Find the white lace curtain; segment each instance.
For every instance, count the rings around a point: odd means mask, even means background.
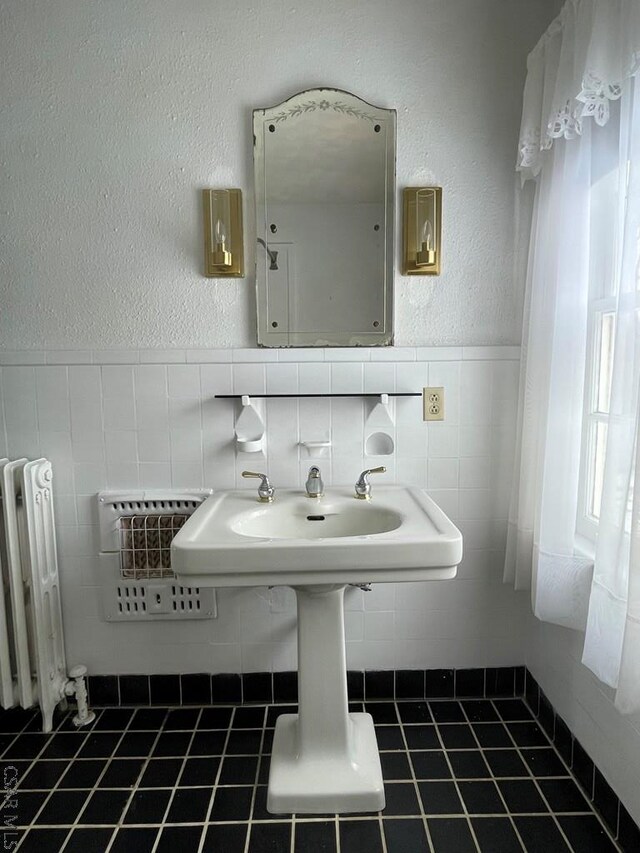
[[[569,0],[529,57],[517,167],[524,180],[538,175],[527,268],[519,408],[518,445],[510,510],[505,579],[521,589],[531,588],[533,609],[537,618],[586,632],[583,661],[604,682],[617,689],[616,704],[623,712],[640,711],[640,488],[633,489],[640,481],[638,445],[640,361],[640,86],[640,0]],[[604,275],[603,255],[610,257],[606,268],[607,288],[614,305],[615,325],[609,425],[605,457],[603,497],[595,561],[582,555],[576,545],[576,521],[580,506],[580,476],[589,311],[594,285]],[[593,193],[603,173],[612,175],[613,190],[607,197]],[[593,232],[595,220],[606,223],[607,234]]]
[[[528,57],[517,167],[524,179],[536,176],[541,170],[545,154],[558,138],[573,139],[580,135],[587,120],[592,119],[601,126],[607,123],[610,115],[610,102],[620,98],[625,81],[636,73],[640,65],[640,0],[569,0]]]

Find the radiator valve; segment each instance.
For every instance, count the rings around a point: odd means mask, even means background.
[[[83,665],[77,665],[71,669],[69,673],[70,677],[73,681],[69,680],[65,688],[65,694],[68,696],[75,696],[77,707],[77,713],[73,719],[73,724],[78,728],[89,724],[95,720],[95,713],[88,708],[88,696],[85,678],[87,671],[87,667]]]

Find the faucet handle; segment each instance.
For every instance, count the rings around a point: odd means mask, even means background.
[[[258,500],[261,502],[271,502],[274,500],[275,488],[271,485],[267,475],[259,472],[243,471],[242,473],[242,477],[247,478],[258,478],[262,480],[258,488]]]
[[[368,480],[368,475],[375,473],[386,473],[386,466],[379,466],[379,467],[364,470],[360,475],[355,485],[355,497],[359,499],[368,500],[371,496],[371,486]]]

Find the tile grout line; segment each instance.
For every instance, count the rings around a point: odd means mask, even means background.
[[[23,834],[22,838],[20,838],[15,849],[18,850],[21,846],[25,838],[28,834],[37,816],[48,801],[55,790],[55,785],[45,797],[39,809],[37,810],[30,823],[26,828],[22,828]],[[25,778],[31,770],[34,765],[55,735],[52,731],[48,736],[43,745],[41,750],[34,756],[25,771]],[[29,721],[27,721],[20,732],[18,732],[6,749],[5,752],[15,743],[21,734],[27,734],[26,727],[31,724],[38,714],[34,713]],[[67,717],[63,717],[55,731],[57,732],[59,728]],[[16,790],[16,797],[22,789],[18,788]],[[4,798],[2,806],[8,800]],[[94,723],[94,727],[98,718],[98,714]],[[76,755],[81,747],[79,746],[76,752]],[[70,761],[73,761],[73,757],[71,757]],[[65,837],[65,845],[67,839]],[[83,743],[85,739],[83,738]],[[3,761],[5,760],[3,756]]]
[[[378,825],[378,829],[381,839],[382,853],[388,853],[382,815],[382,812],[378,812],[377,821]]]
[[[576,781],[579,787],[583,789],[580,782],[566,762],[545,730],[540,723],[538,716],[534,716],[533,720],[546,739],[549,745],[559,759],[562,764],[567,770],[569,776]],[[604,830],[606,836],[613,844],[615,849],[622,850],[620,846],[605,823],[599,812],[596,808],[593,798],[593,787],[595,783],[595,772],[592,786],[592,796],[587,799],[590,808],[590,812],[594,815]],[[568,844],[572,851],[573,847],[568,841],[555,813],[550,809],[555,821]],[[536,777],[531,774],[535,784],[545,803],[549,806],[547,799],[539,785]],[[525,707],[533,713],[524,697],[522,700]],[[554,731],[555,733],[556,715],[554,710]],[[531,773],[528,763],[525,761],[528,771]],[[519,753],[521,748],[516,745]],[[572,757],[573,755],[573,741],[572,743]],[[509,732],[510,737],[515,741]]]
[[[164,725],[169,715],[169,709],[167,709],[161,725],[160,725],[152,744],[150,745],[146,759],[145,759],[136,783],[133,787],[121,812],[119,820],[117,821],[114,833],[105,851],[107,853],[112,849],[114,842],[123,826],[127,826],[123,822],[127,814],[135,794],[139,788],[139,783],[148,765],[154,750],[164,729]],[[138,711],[135,711],[126,730],[127,732]]]
[[[222,749],[219,765],[213,785],[210,799],[203,823],[202,832],[198,848],[199,853],[204,850],[204,845],[208,829],[211,824],[210,818],[222,771],[223,762],[226,755],[227,748],[231,733],[233,729],[233,722],[235,718],[236,706],[232,710],[227,727],[226,735]]]
[[[526,847],[514,821],[513,816],[507,805],[506,801],[498,784],[497,784],[495,775],[490,765],[486,762],[491,774],[491,781],[493,781],[494,786],[497,791],[501,801],[505,807],[505,812],[520,844],[522,849],[526,853]],[[473,738],[478,745],[478,749],[480,753],[485,761],[482,747],[476,733],[465,707],[461,701],[459,702],[462,712],[467,720],[472,733]],[[489,701],[493,710],[498,716],[502,722],[502,720],[491,699],[484,699],[480,701]],[[503,722],[503,728],[507,729]]]
[[[59,779],[52,792],[66,790],[88,790],[89,792],[71,827],[67,836],[66,836],[62,850],[66,847],[75,828],[79,825],[84,826],[84,824],[79,824],[79,819],[86,808],[90,799],[96,791],[101,790],[99,786],[101,781],[105,776],[112,763],[116,757],[116,752],[129,730],[130,725],[135,716],[135,710],[131,715],[111,753],[104,766],[91,789],[59,789],[58,786],[66,774],[66,771]],[[110,846],[117,832],[117,827],[114,827],[109,843]],[[142,766],[138,775],[139,779],[146,761],[143,759]],[[96,732],[97,718],[91,731]],[[99,717],[104,716],[105,708]],[[137,786],[134,782],[132,790]],[[109,733],[108,729],[105,733]],[[104,790],[110,790],[106,788]]]
[[[569,841],[558,819],[558,814],[552,808],[539,783],[539,778],[534,774],[522,753],[522,749],[530,749],[530,747],[520,746],[516,741],[510,729],[506,726],[508,734],[514,745],[521,760],[524,764],[531,780],[546,806],[562,836],[571,851],[575,853],[573,845]],[[547,741],[547,745],[538,748],[545,749],[551,748],[553,752],[567,771],[567,776],[582,787],[579,782],[558,751],[546,732],[540,724],[538,717],[526,721],[535,724]],[[593,806],[591,798],[586,800],[589,806],[589,814],[594,815],[605,831],[606,837],[613,842],[615,849],[619,849],[617,843]],[[571,816],[571,813],[562,812],[561,816]],[[528,704],[521,698],[527,709],[531,711]],[[566,778],[564,777],[548,777],[543,778]]]
[[[417,801],[422,813],[421,817],[430,853],[436,853],[428,823],[424,809],[424,806],[416,777],[406,736],[403,723],[398,709],[397,702],[395,702],[396,714],[400,723],[401,736],[404,744],[416,795]],[[433,719],[429,707],[428,702],[424,700],[430,719]]]
[[[115,751],[123,738],[126,731],[126,727],[122,731],[115,745],[110,757],[106,760],[105,765],[94,785],[89,794],[70,826],[64,840],[64,845],[66,845],[79,816],[86,806],[88,800],[95,790],[99,780],[104,774],[111,761]],[[58,784],[65,775],[67,771],[65,771],[55,785],[48,792],[40,807],[36,812],[30,822],[20,843],[17,848],[18,851],[34,826],[37,826],[36,821],[54,795],[58,790]],[[74,755],[67,758],[70,763],[74,761],[79,752],[84,748],[89,737],[96,732],[97,723],[104,713],[104,708],[102,712],[97,716],[91,727],[87,732],[86,736],[82,738],[82,742],[78,746]],[[31,768],[42,754],[55,735],[52,735],[47,741],[27,772],[30,772]],[[70,713],[61,722],[56,731],[60,735],[59,729],[63,721],[70,719]],[[81,732],[77,730],[69,732],[70,736]],[[66,828],[64,824],[56,825],[60,829]]]
[[[548,801],[538,783],[537,779],[534,775],[529,764],[522,753],[520,745],[516,741],[510,729],[505,725],[509,738],[511,739],[520,759],[524,764],[530,779],[533,783],[538,793],[547,807],[552,818],[563,839],[567,845],[568,849],[571,853],[575,853],[574,849],[566,836],[562,827],[557,818],[557,816],[551,809]],[[544,732],[536,721],[534,722],[543,733],[547,738],[546,732]]]
[[[57,785],[62,778],[66,775],[66,770],[61,776],[57,783],[53,785],[44,799],[40,807],[34,815],[29,825],[24,827],[24,835],[21,839],[16,849],[19,849],[23,842],[33,826],[35,821],[47,804],[57,789]],[[25,776],[30,772],[33,766],[53,739],[55,736],[52,732],[51,735],[45,742],[42,749],[33,760],[27,769]],[[72,762],[77,754],[84,745],[87,737],[83,737],[82,742],[77,748],[75,754],[67,759]],[[102,714],[96,716],[92,726],[89,731],[93,732],[97,723],[99,718]],[[65,845],[72,828],[70,828],[64,840]],[[63,721],[69,717],[67,716],[60,723],[55,733],[59,733],[59,728]],[[19,789],[27,791],[30,789]],[[48,760],[43,758],[42,760]]]
[[[247,830],[244,849],[245,853],[249,853],[253,823],[253,816],[257,795],[258,781],[263,759],[263,754],[262,749],[265,739],[267,719],[269,704],[267,704],[264,709],[263,715],[257,766],[253,784],[247,824]],[[229,730],[231,732],[237,709],[234,710]],[[244,697],[244,683],[241,679],[243,695]]]
[[[164,819],[160,821],[159,829],[151,853],[155,853],[161,837],[164,826],[179,787],[179,782],[187,762],[189,755],[191,746],[198,730],[198,723],[202,715],[203,708],[200,707],[187,745],[180,769],[176,777],[175,784],[166,805],[163,817]],[[139,785],[135,785],[137,790]],[[178,730],[169,730],[172,731],[180,731]],[[140,774],[139,781],[142,777]]]
[[[381,849],[382,853],[388,853],[381,810],[377,814],[377,820],[378,830],[381,841]],[[399,717],[396,703],[394,699],[393,703],[394,711],[397,721],[399,721]],[[363,703],[364,710],[366,711],[366,704]],[[394,678],[394,694],[395,692],[395,676]],[[365,697],[366,695],[366,679],[365,681]],[[373,723],[374,727],[374,737],[375,735],[375,723]],[[378,756],[380,753],[379,748],[378,750]],[[383,788],[384,786],[384,779],[383,781]],[[382,774],[382,767],[381,772]]]
[[[0,760],[4,761],[6,760],[11,761],[11,758],[7,759],[4,757],[6,753],[16,742],[22,734],[29,734],[26,730],[27,726],[31,725],[36,716],[35,712],[28,721],[26,721],[22,728],[16,732],[9,732],[13,737],[9,742],[2,753],[2,757]],[[52,732],[39,752],[35,756],[30,759],[25,771],[25,777],[29,772],[33,765],[38,759],[40,755],[53,736],[53,732]],[[4,803],[11,795],[11,793],[7,793],[3,798],[2,803]],[[16,757],[15,761],[23,760]],[[58,724],[61,725],[62,721]]]
[[[429,712],[433,719],[435,731],[446,761],[459,799],[463,809],[467,824],[478,853],[482,853],[481,849],[471,822],[465,801],[460,791],[446,748],[439,729],[439,725],[431,713],[429,705]],[[455,701],[459,703],[459,700],[453,700]]]

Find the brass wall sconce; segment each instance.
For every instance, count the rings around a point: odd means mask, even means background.
[[[404,226],[402,274],[407,275],[439,275],[441,260],[441,229],[442,187],[409,187],[404,189],[403,197],[404,203]]]
[[[205,248],[205,277],[242,277],[244,273],[242,203],[242,194],[240,189],[225,189],[221,190],[205,189],[203,195],[204,238]]]

